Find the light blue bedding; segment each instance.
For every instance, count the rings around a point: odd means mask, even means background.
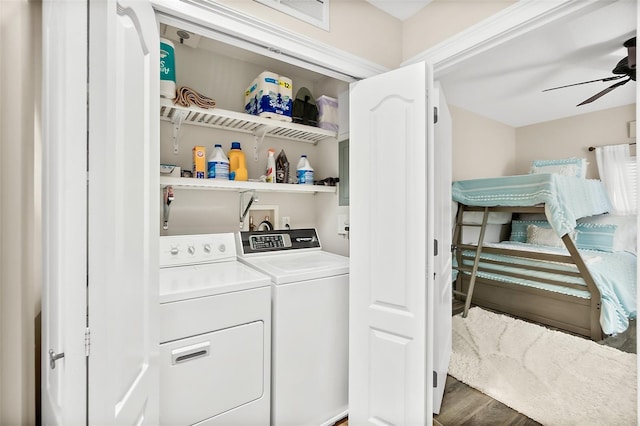
[[[523,175],[509,176],[459,181],[453,182],[452,189],[452,197],[454,201],[471,206],[533,206],[544,203],[546,215],[550,224],[559,236],[571,232],[576,226],[576,220],[583,217],[596,215],[608,212],[612,208],[602,181],[555,174],[529,174]]]
[[[637,260],[635,255],[628,252],[607,252],[587,250],[580,250],[581,255],[587,266],[601,294],[601,310],[600,323],[604,333],[609,334],[616,334],[624,331],[628,328],[629,320],[637,316],[637,306],[636,295],[637,287],[636,266]],[[526,267],[543,263],[547,267],[551,267],[557,270],[578,270],[574,265],[538,261],[531,259],[525,259],[493,254],[483,253],[481,259],[499,259],[513,264],[513,266],[503,266],[480,262],[483,266],[496,272],[478,272],[478,276],[490,279],[538,288],[579,297],[589,298],[589,291],[541,283],[531,280],[515,278],[500,274],[501,271],[509,271],[527,275],[533,278],[549,278],[581,285],[585,285],[582,279],[563,276],[546,272],[534,271]],[[540,251],[568,255],[567,249],[534,246],[530,244],[515,242],[503,242],[484,245],[510,249]],[[472,266],[472,260],[464,260],[465,265]],[[467,254],[474,255],[471,250]],[[524,264],[525,268],[517,267]]]

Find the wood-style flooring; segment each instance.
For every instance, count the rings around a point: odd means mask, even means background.
[[[445,392],[440,413],[434,417],[434,425],[451,426],[515,425],[520,426],[527,425],[540,425],[533,420],[450,376],[448,376],[445,386]],[[602,343],[626,352],[637,353],[636,321],[632,320],[628,330],[624,333],[606,338]],[[454,301],[453,310],[454,315],[462,311],[463,306],[462,302]]]

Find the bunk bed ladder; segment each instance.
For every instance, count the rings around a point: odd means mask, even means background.
[[[456,226],[454,232],[453,240],[455,244],[461,244],[463,226],[480,226],[480,232],[474,261],[471,273],[468,289],[466,293],[458,290],[453,290],[454,294],[462,295],[465,299],[465,303],[462,317],[466,319],[471,304],[480,258],[482,251],[486,227],[488,222],[489,210],[488,206],[484,208],[482,223],[481,225],[464,225],[463,221],[464,205],[460,203],[456,220]],[[457,248],[456,252],[457,260],[457,266],[459,273],[463,270],[461,250]],[[461,278],[459,274],[457,279],[460,284],[457,288],[461,288]]]

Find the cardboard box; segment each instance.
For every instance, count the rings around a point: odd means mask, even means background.
[[[207,178],[206,148],[203,146],[194,146],[192,151],[193,155],[193,170],[192,168],[194,178]]]

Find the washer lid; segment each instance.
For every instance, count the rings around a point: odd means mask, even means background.
[[[181,266],[160,269],[159,280],[160,303],[165,303],[215,295],[266,286],[270,286],[270,278],[237,261],[229,261],[217,263]]]
[[[349,273],[349,258],[324,251],[308,251],[306,252],[283,252],[275,254],[261,256],[240,258],[240,261],[252,266],[271,277],[274,284],[285,284],[293,282],[309,280],[341,275]]]

